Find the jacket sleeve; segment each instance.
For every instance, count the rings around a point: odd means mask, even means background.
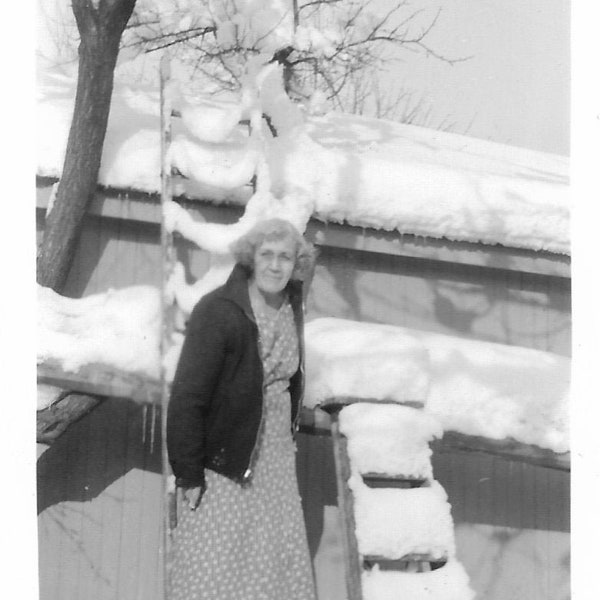
[[[204,485],[204,457],[206,429],[206,417],[210,409],[212,397],[221,373],[226,350],[227,334],[227,320],[218,300],[206,298],[200,301],[191,314],[186,335],[173,382],[167,416],[167,448],[170,462],[178,487],[193,487]]]

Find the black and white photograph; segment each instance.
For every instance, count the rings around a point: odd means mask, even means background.
[[[594,196],[572,192],[579,128],[574,121],[573,53],[588,40],[573,35],[572,0],[35,0],[31,12],[32,41],[12,42],[11,52],[31,55],[32,66],[30,161],[23,178],[36,184],[21,201],[31,218],[19,235],[31,241],[26,278],[33,292],[30,369],[12,383],[27,411],[25,465],[26,487],[8,483],[9,495],[24,498],[32,558],[25,583],[6,597],[63,600],[587,600],[600,591],[588,569],[584,595],[573,592],[578,566],[593,562],[594,548],[575,552],[571,531],[599,525],[592,492],[572,495],[571,455],[577,480],[594,479],[592,438],[597,437],[591,389],[572,380],[594,362],[573,359],[587,346],[573,334],[597,326],[599,317],[579,318],[572,292],[583,279],[597,280],[593,268],[571,270],[581,238],[593,262],[597,235],[574,235],[574,206]],[[6,294],[18,303],[18,283],[10,277]],[[13,111],[3,111],[8,121],[22,119]],[[7,77],[5,94],[18,93]],[[18,426],[7,416],[5,430]]]

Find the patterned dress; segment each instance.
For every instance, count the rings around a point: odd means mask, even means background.
[[[298,343],[291,307],[286,301],[273,320],[255,310],[264,375],[263,428],[251,484],[243,487],[227,478],[210,470],[206,470],[207,490],[198,509],[194,512],[181,503],[178,527],[174,533],[174,550],[170,600],[315,600],[314,584],[300,499],[295,472],[295,449],[290,430],[291,407],[288,389],[289,379],[298,368]]]

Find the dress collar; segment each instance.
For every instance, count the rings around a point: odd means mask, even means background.
[[[222,289],[222,296],[237,304],[247,315],[251,320],[255,320],[249,296],[248,284],[250,277],[250,269],[238,263],[234,267],[230,275]],[[299,309],[302,297],[302,282],[298,280],[290,280],[286,286],[291,306],[295,311]]]

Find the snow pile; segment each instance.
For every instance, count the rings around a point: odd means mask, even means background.
[[[424,399],[426,412],[436,418],[444,429],[496,439],[512,438],[523,443],[533,444],[561,453],[569,450],[568,413],[570,374],[570,359],[545,352],[525,348],[472,340],[400,327],[330,318],[310,321],[306,326],[307,374],[306,405],[313,408],[328,397],[354,396],[384,400]]]
[[[423,554],[435,559],[442,559],[455,554],[453,524],[446,493],[439,483],[431,481],[430,486],[410,489],[394,488],[369,488],[357,474],[348,481],[353,494],[357,539],[360,554],[371,556],[382,556],[389,559],[400,559],[410,554]]]
[[[305,406],[313,408],[327,398],[346,396],[398,401],[422,401],[427,397],[428,377],[428,357],[425,349],[416,337],[409,334],[399,336],[395,326],[374,326],[370,324],[334,319],[317,319],[307,324],[305,332],[306,338],[306,368],[307,372],[305,398]]]
[[[533,349],[465,339],[422,331],[418,334],[430,356],[430,387],[425,410],[438,419],[445,429],[497,439],[510,437],[524,443],[537,445],[561,453],[569,450],[569,423],[570,359],[565,357]]]
[[[408,573],[400,571],[384,571],[375,566],[372,570],[363,572],[362,580],[363,600],[397,600],[402,597],[411,600],[473,600],[475,593],[470,589],[468,577],[462,565],[457,560],[449,560],[443,567],[429,572],[417,573]]]
[[[430,458],[432,453],[428,443],[435,438],[444,435],[438,420],[414,409],[397,405],[378,405],[358,403],[345,407],[339,414],[340,431],[347,439],[348,454],[355,470],[362,475],[369,473],[382,473],[420,479],[432,478]]]
[[[99,363],[128,372],[136,372],[158,378],[160,373],[159,341],[160,337],[160,294],[156,288],[149,286],[137,286],[76,299],[60,296],[51,289],[38,286],[38,328],[37,361],[56,360],[66,371],[75,371],[84,364]]]
[[[210,99],[203,98],[190,103],[183,101],[179,107],[182,123],[189,133],[201,141],[212,143],[224,143],[238,126],[242,115],[242,104],[231,102],[216,102]]]
[[[288,149],[281,159],[280,184],[284,191],[307,179],[316,197],[316,216],[325,220],[433,237],[552,251],[562,253],[569,253],[568,162],[563,158],[522,149],[507,147],[458,135],[433,131],[415,126],[341,114],[331,114],[308,120],[308,134],[313,144],[299,144],[292,150]]]

